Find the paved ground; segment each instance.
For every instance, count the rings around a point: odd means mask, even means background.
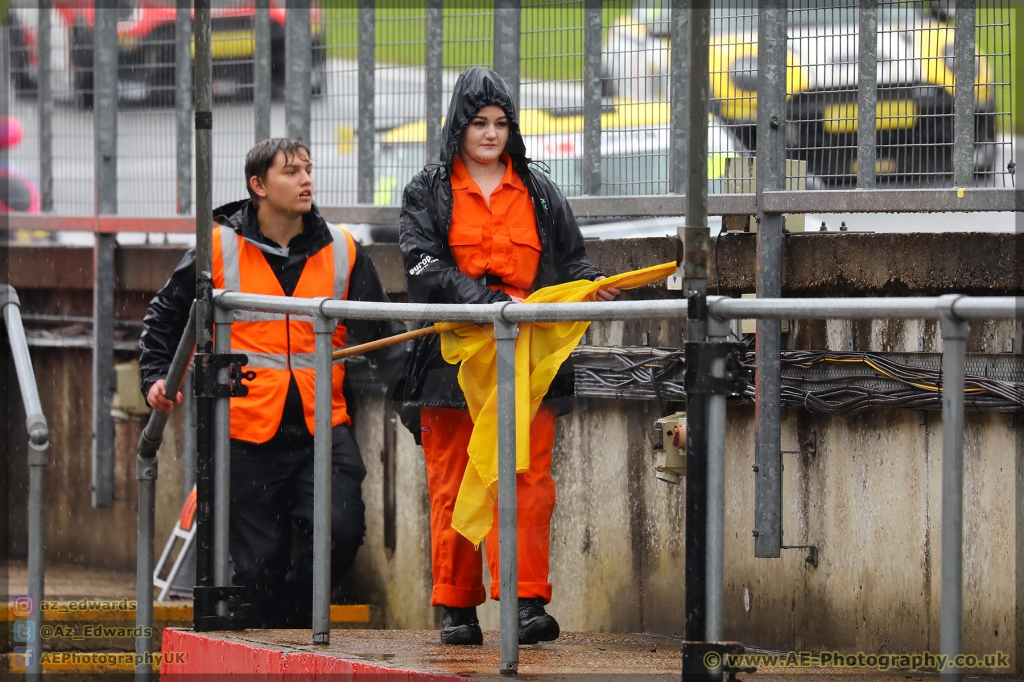
[[[135,574],[104,570],[88,569],[79,565],[67,564],[47,564],[45,578],[45,595],[47,599],[58,600],[67,600],[85,598],[109,600],[134,599],[136,592],[136,581]],[[9,560],[7,568],[7,595],[27,594],[28,588],[27,562],[21,560]]]

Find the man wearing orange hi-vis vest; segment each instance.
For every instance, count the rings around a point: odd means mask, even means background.
[[[231,332],[231,350],[249,357],[243,370],[255,372],[246,396],[231,399],[230,555],[234,565],[233,583],[247,588],[246,600],[253,606],[254,627],[311,627],[312,600],[313,446],[315,399],[315,336],[311,317],[236,310]],[[258,143],[247,155],[245,173],[250,199],[217,208],[212,239],[214,288],[274,296],[314,297],[389,302],[371,259],[346,230],[325,222],[313,202],[312,160],[308,147],[295,140],[277,138]],[[354,406],[345,399],[345,364],[336,360],[332,370],[332,583],[338,588],[340,576],[352,565],[365,532],[361,484],[367,472],[351,429]],[[142,391],[152,408],[168,412],[182,396],[168,396],[164,380],[195,296],[195,252],[190,250],[148,308],[141,343]],[[332,344],[335,349],[405,332],[401,322],[339,321]],[[366,354],[370,365],[390,388],[397,380],[408,351],[398,343]]]

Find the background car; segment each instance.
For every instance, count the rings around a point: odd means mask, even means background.
[[[176,0],[111,0],[117,8],[118,26],[119,100],[126,103],[172,104],[175,92]],[[92,4],[76,0],[52,0],[51,29],[51,64],[54,99],[69,101],[91,108],[93,83],[92,69],[95,10]],[[213,60],[213,93],[215,98],[252,98],[253,58],[255,53],[254,0],[219,0],[213,4],[211,22],[211,49]],[[10,10],[11,34],[11,74],[16,92],[30,92],[38,87],[38,10],[32,0],[15,0]],[[270,0],[273,96],[283,98],[285,76],[285,0]],[[323,45],[319,5],[314,5],[311,10],[313,68],[312,73],[312,94],[322,94],[326,83],[326,55]]]
[[[878,8],[876,166],[879,183],[896,182],[902,185],[947,182],[952,169],[954,67],[953,52],[955,33],[948,8],[938,6],[926,14],[919,6],[893,3]],[[790,0],[787,84],[787,156],[808,161],[808,172],[828,186],[847,186],[856,184],[857,166],[859,10],[853,7],[824,7],[819,4]],[[756,0],[739,0],[713,5],[710,56],[710,108],[750,150],[756,148],[758,49]],[[631,11],[619,17],[607,33],[604,51],[605,89],[617,96],[642,101],[669,101],[670,9],[639,2]],[[994,72],[986,59],[978,57],[976,73],[975,106],[975,173],[991,172],[996,162],[996,93]]]

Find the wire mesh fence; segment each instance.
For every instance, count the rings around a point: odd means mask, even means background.
[[[428,12],[425,7],[380,3],[373,16],[373,130],[359,131],[359,7],[325,2],[312,8],[311,144],[317,175],[317,201],[329,207],[355,204],[360,173],[372,173],[372,203],[397,206],[406,183],[427,161]],[[877,5],[876,179],[881,188],[952,186],[954,77],[954,16],[944,3],[888,0]],[[600,193],[607,195],[656,195],[670,192],[672,7],[670,0],[611,0],[600,5],[601,80]],[[790,188],[836,189],[857,187],[861,53],[858,0],[790,0],[787,22],[787,171]],[[125,215],[162,216],[176,213],[176,51],[180,48],[172,3],[126,0],[118,3],[118,212]],[[584,194],[586,19],[593,8],[582,0],[522,0],[520,48],[520,118],[530,157],[543,162],[568,196]],[[756,0],[721,0],[712,4],[710,63],[709,192],[753,191],[754,163],[757,148],[758,16]],[[93,6],[88,0],[52,0],[49,60],[53,98],[53,211],[65,215],[92,215],[95,201],[91,29],[83,9]],[[212,30],[214,117],[214,199],[217,205],[246,197],[242,162],[255,137],[253,98],[255,38],[252,1],[215,3]],[[1012,69],[1009,0],[980,3],[976,13],[975,186],[1013,187]],[[38,136],[39,12],[33,0],[14,0],[8,14],[9,114],[22,123],[21,144],[9,150],[9,162],[30,180],[42,176]],[[457,75],[469,66],[494,64],[494,1],[466,0],[443,6],[441,109],[444,113]],[[284,26],[292,10],[270,3],[273,74],[272,135],[284,135]],[[356,142],[361,134],[373,135],[373,168],[359,169]]]

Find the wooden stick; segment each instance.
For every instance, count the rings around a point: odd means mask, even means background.
[[[332,352],[332,360],[336,360],[364,354],[370,352],[412,339],[428,336],[437,333],[435,326],[424,327],[424,328],[408,332],[377,340],[367,343],[345,348],[339,349]]]

